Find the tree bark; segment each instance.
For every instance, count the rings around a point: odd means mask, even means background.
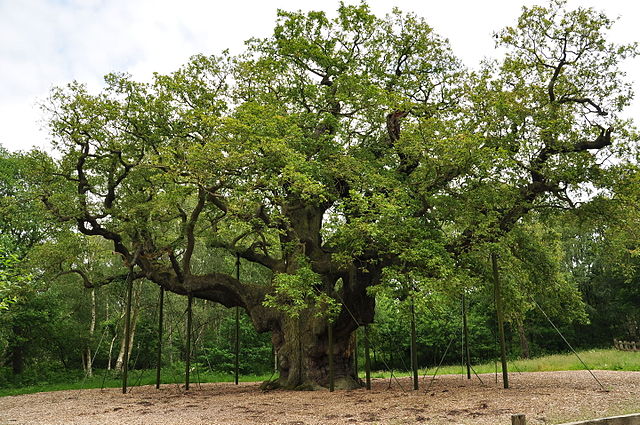
[[[96,311],[96,303],[95,288],[91,288],[91,317],[89,329],[89,339],[84,351],[83,356],[83,364],[86,377],[93,377],[92,362],[92,354],[91,345],[93,341],[95,331],[96,319],[97,314]]]
[[[330,381],[329,348],[329,330],[326,319],[315,316],[315,312],[310,309],[302,312],[298,318],[283,316],[280,322],[281,329],[272,332],[272,340],[277,354],[279,375],[278,386],[289,389],[317,389],[321,387],[329,387]],[[361,386],[353,368],[354,345],[350,333],[338,332],[334,327],[333,338],[333,355],[334,388],[339,389],[353,389]]]
[[[111,370],[112,368],[112,359],[113,347],[115,343],[116,337],[117,339],[117,334],[114,334],[111,340],[109,349],[108,356],[107,370]]]
[[[268,311],[272,341],[278,357],[280,377],[278,383],[281,387],[293,389],[312,389],[329,386],[329,336],[328,321],[318,315],[319,311],[311,308],[302,311],[298,318],[288,317],[283,313],[274,318],[272,309]],[[355,352],[355,341],[352,335],[358,327],[373,322],[375,300],[366,293],[366,288],[379,279],[381,270],[378,266],[370,266],[366,269],[353,267],[349,271],[339,275],[343,282],[342,293],[336,299],[344,302],[340,312],[333,322],[333,350],[334,388],[339,389],[350,389],[362,387],[362,383],[353,367]],[[261,321],[259,315],[262,310],[250,310],[249,315],[260,330]]]
[[[127,357],[130,359],[133,348],[133,344],[135,337],[135,333],[138,316],[138,308],[137,303],[133,303],[132,307],[131,322],[131,328],[129,340]],[[120,343],[120,347],[119,352],[114,369],[118,371],[122,371],[123,367],[125,348],[126,343],[125,338],[124,331]]]

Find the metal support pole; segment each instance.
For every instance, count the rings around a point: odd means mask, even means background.
[[[507,363],[506,354],[506,346],[504,328],[504,317],[501,292],[501,287],[499,279],[499,274],[497,256],[494,252],[491,256],[495,290],[495,299],[499,338],[500,345],[502,369],[503,381],[503,385],[505,389],[509,388]]]
[[[357,328],[354,332],[354,368],[356,379],[359,379],[358,360],[358,330]]]
[[[160,286],[159,308],[158,331],[157,361],[156,370],[156,389],[160,389],[161,379],[161,372],[162,350],[163,326],[163,316],[164,294],[164,288]]]
[[[123,357],[123,370],[122,393],[127,394],[128,367],[131,329],[131,307],[132,299],[133,277],[133,265],[131,265],[127,277],[127,297],[125,319],[125,343]]]
[[[239,382],[239,336],[240,328],[239,324],[240,320],[239,315],[239,307],[235,307],[235,344],[234,351],[235,349],[234,372],[234,380],[236,386]]]
[[[297,319],[297,324],[298,330],[297,328],[298,346],[298,380],[301,385],[304,381],[305,374],[303,368],[304,368],[303,359],[303,353],[302,330],[302,321],[299,315]]]
[[[329,373],[329,391],[332,392],[334,391],[334,363],[333,342],[334,344],[333,337],[333,324],[329,320],[328,327],[328,351]]]
[[[371,375],[370,352],[369,328],[366,324],[364,328],[365,358],[365,375],[366,389],[371,391]]]
[[[192,320],[192,301],[193,299],[191,294],[188,295],[187,316],[186,346],[185,372],[185,390],[189,391],[190,379],[190,371],[191,349]]]
[[[240,336],[240,328],[239,307],[235,307],[235,353],[234,376],[234,380],[236,385],[238,385],[239,379],[239,358]],[[240,278],[240,256],[239,252],[236,256],[236,278],[239,282]]]
[[[418,391],[419,387],[419,383],[417,353],[417,339],[415,317],[415,307],[413,298],[412,296],[411,303],[411,360],[411,364],[413,375],[413,389]]]
[[[469,337],[467,319],[466,301],[464,292],[463,290],[462,299],[462,309],[463,319],[464,341],[464,348],[466,356],[467,379],[471,380],[471,365],[470,358],[469,341]]]

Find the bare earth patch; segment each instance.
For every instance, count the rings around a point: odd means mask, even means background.
[[[175,385],[166,385],[160,390],[150,387],[136,387],[125,396],[118,389],[62,391],[0,398],[0,424],[187,424],[191,425],[240,424],[311,425],[376,424],[394,425],[417,424],[510,424],[510,414],[525,413],[529,424],[554,423],[585,418],[640,411],[640,372],[596,371],[597,375],[608,391],[602,391],[586,370],[563,372],[515,373],[510,375],[512,389],[503,390],[493,375],[482,374],[483,386],[476,377],[471,381],[453,375],[438,377],[425,393],[430,378],[421,379],[421,390],[411,391],[409,378],[402,378],[399,382],[382,379],[373,380],[373,390],[296,392],[284,391],[261,392],[258,383],[242,383],[238,386],[228,383],[194,385],[188,393]]]

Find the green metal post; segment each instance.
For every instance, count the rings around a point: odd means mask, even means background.
[[[354,332],[354,366],[356,378],[359,378],[358,361],[358,330],[357,328]]]
[[[415,307],[413,298],[412,296],[411,303],[411,364],[413,375],[413,390],[419,390],[419,385],[417,353],[417,339],[415,317]]]
[[[370,350],[369,329],[367,324],[364,328],[365,348],[365,369],[366,389],[371,391],[371,373],[370,354]]]
[[[471,365],[470,358],[469,339],[466,305],[465,293],[463,291],[462,298],[462,307],[463,319],[464,341],[464,348],[466,355],[466,360],[465,358],[467,373],[467,379],[471,379]]]
[[[129,359],[129,353],[131,329],[131,307],[132,299],[133,277],[133,266],[131,266],[127,278],[127,297],[125,317],[125,343],[123,357],[123,370],[122,393],[127,394],[128,367]]]
[[[193,299],[191,294],[189,294],[188,297],[187,315],[186,348],[185,371],[185,390],[189,391],[190,379],[190,371],[191,349],[192,321],[192,301]]]
[[[500,345],[503,381],[503,385],[505,389],[509,388],[506,354],[506,346],[504,328],[504,317],[501,292],[501,287],[499,279],[499,274],[497,256],[494,252],[491,254],[495,291],[495,299],[499,338]]]
[[[158,333],[157,359],[156,378],[156,389],[160,389],[161,377],[161,371],[162,349],[163,327],[163,315],[164,293],[164,288],[160,286],[159,310]]]
[[[328,327],[328,346],[329,376],[329,391],[332,392],[334,391],[334,363],[333,342],[334,344],[333,337],[333,325],[329,320]]]
[[[239,362],[240,340],[240,326],[239,311],[239,307],[235,307],[235,353],[234,376],[234,381],[237,386],[239,382]],[[238,253],[236,256],[236,278],[239,282],[240,278],[240,256]]]

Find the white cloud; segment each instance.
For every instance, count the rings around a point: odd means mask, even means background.
[[[11,149],[27,149],[33,145],[42,146],[47,133],[39,133],[41,114],[34,104],[45,99],[51,87],[75,80],[85,82],[93,91],[101,87],[103,74],[115,71],[131,73],[136,79],[148,79],[154,71],[165,73],[172,72],[195,53],[217,53],[226,48],[237,53],[242,49],[243,41],[253,36],[262,37],[270,34],[278,8],[289,10],[322,8],[330,14],[334,13],[339,0],[320,2],[316,0],[244,0],[226,1],[204,0],[65,0],[0,0],[0,143]],[[370,5],[377,14],[388,13],[394,5],[422,16],[441,34],[450,39],[455,52],[470,66],[493,51],[492,32],[515,22],[522,3],[508,0],[434,2],[421,0],[371,0]],[[609,0],[605,3],[594,0],[570,0],[569,6],[583,5],[605,8],[609,15],[622,17],[611,37],[618,41],[640,40],[640,30],[636,21],[640,13],[640,5],[626,0]],[[640,59],[626,67],[636,83],[636,92],[640,92]],[[640,118],[640,107],[637,100],[630,112]],[[524,0],[529,5],[537,2]]]

